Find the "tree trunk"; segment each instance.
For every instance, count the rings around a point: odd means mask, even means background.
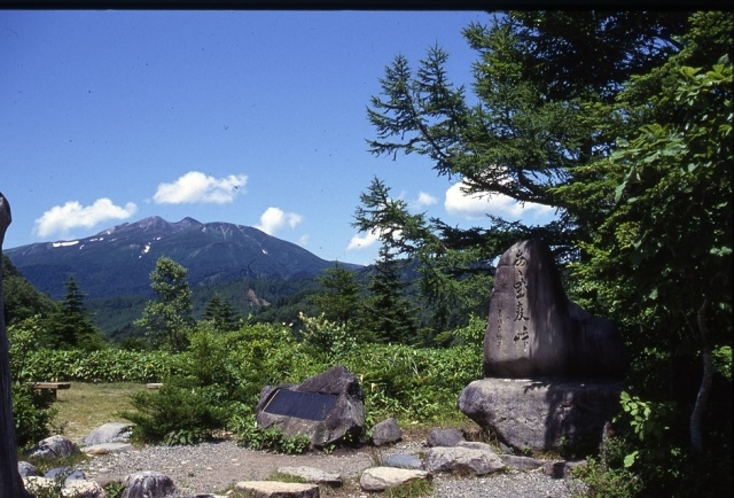
[[[5,318],[3,313],[2,274],[2,269],[0,264],[0,498],[19,498],[25,496],[23,484],[18,472],[15,430],[12,411],[11,382],[9,356],[9,345],[6,333]],[[10,207],[4,196],[0,192],[0,253],[5,233],[11,221]]]
[[[713,376],[713,363],[711,350],[708,339],[708,330],[705,323],[705,315],[708,304],[708,299],[704,299],[703,303],[697,312],[697,318],[698,326],[701,336],[701,353],[703,365],[703,373],[701,382],[691,416],[690,421],[690,429],[691,445],[693,450],[698,453],[703,452],[703,444],[702,423],[711,387]]]

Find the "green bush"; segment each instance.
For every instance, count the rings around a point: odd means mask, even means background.
[[[211,437],[214,431],[225,428],[229,417],[228,406],[220,402],[215,386],[191,387],[187,381],[178,377],[169,377],[157,393],[138,392],[133,395],[131,401],[136,411],[127,411],[119,414],[134,423],[133,437],[140,442],[178,444],[194,444]]]
[[[15,382],[12,385],[13,414],[16,436],[16,443],[19,448],[26,448],[49,436],[49,426],[56,413],[55,409],[51,407],[51,401],[48,397],[44,397],[41,392],[34,389],[25,383]]]

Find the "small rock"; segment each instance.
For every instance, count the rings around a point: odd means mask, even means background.
[[[457,428],[450,428],[448,429],[434,429],[429,433],[427,442],[429,447],[445,446],[446,447],[456,446],[465,439],[461,430]]]
[[[25,461],[18,461],[18,471],[21,477],[40,476],[40,471],[34,466],[30,463]]]
[[[425,471],[390,467],[373,467],[365,470],[360,477],[360,488],[365,491],[376,492],[383,491],[390,487],[398,486],[412,480],[419,479],[427,479],[429,474]]]
[[[325,484],[333,486],[337,486],[343,484],[343,479],[339,474],[329,473],[317,468],[302,466],[297,467],[279,467],[277,470],[278,473],[284,474],[300,478],[310,483],[321,484]]]
[[[175,492],[175,487],[173,482],[169,477],[162,473],[154,471],[142,471],[127,476],[124,481],[125,490],[123,491],[122,498],[159,498]]]
[[[318,485],[312,484],[292,483],[288,483],[273,481],[243,481],[235,484],[234,488],[234,492],[249,493],[254,498],[320,498]]]
[[[44,439],[37,444],[29,453],[29,458],[49,459],[63,457],[67,457],[80,452],[78,446],[67,438],[60,435],[55,435]]]
[[[48,479],[54,480],[63,478],[65,483],[76,480],[82,480],[86,479],[84,472],[74,469],[70,467],[59,467],[48,470],[44,476]]]
[[[492,451],[478,449],[459,447],[435,447],[430,449],[428,453],[426,466],[429,471],[434,472],[449,472],[468,473],[478,475],[483,475],[492,473],[502,469],[505,465],[496,453]]]
[[[422,460],[418,457],[414,455],[402,454],[395,454],[389,456],[384,459],[383,466],[417,470],[425,470]]]
[[[126,443],[117,443],[104,443],[88,446],[81,448],[81,451],[89,456],[99,456],[114,453],[118,453],[132,451],[136,448],[132,444]]]
[[[559,479],[568,477],[573,469],[574,468],[580,465],[585,465],[588,463],[584,460],[579,461],[554,461],[545,463],[544,468],[544,473],[551,477]]]
[[[375,446],[381,446],[387,444],[398,442],[403,436],[397,421],[393,418],[389,418],[375,425],[372,430],[372,441]]]
[[[116,422],[111,422],[105,424],[94,430],[82,438],[81,443],[82,446],[91,446],[106,443],[125,443],[129,441],[132,434],[133,425],[128,423]]]

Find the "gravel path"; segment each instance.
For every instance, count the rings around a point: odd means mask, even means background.
[[[231,441],[177,447],[149,446],[131,452],[99,456],[79,466],[88,477],[102,483],[112,480],[119,480],[136,471],[149,470],[159,471],[171,477],[182,497],[206,493],[223,494],[228,486],[239,481],[265,479],[280,466],[306,466],[315,467],[327,472],[341,474],[346,482],[342,489],[323,491],[323,497],[366,498],[369,494],[359,489],[356,479],[364,469],[377,465],[381,458],[394,453],[417,453],[426,449],[421,443],[413,442],[402,443],[387,449],[364,448],[355,450],[341,450],[330,455],[319,453],[300,455],[287,455],[248,450],[238,446]],[[568,498],[572,496],[571,489],[576,483],[569,479],[554,479],[538,471],[522,472],[514,470],[503,474],[483,477],[465,477],[438,475],[434,477],[434,498]]]

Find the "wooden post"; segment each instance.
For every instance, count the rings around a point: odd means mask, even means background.
[[[0,498],[18,498],[26,496],[22,480],[18,471],[16,439],[12,410],[11,383],[9,355],[9,344],[6,332],[5,319],[3,312],[2,267],[0,263]],[[6,231],[11,222],[11,214],[10,207],[4,196],[0,192],[0,255]]]

